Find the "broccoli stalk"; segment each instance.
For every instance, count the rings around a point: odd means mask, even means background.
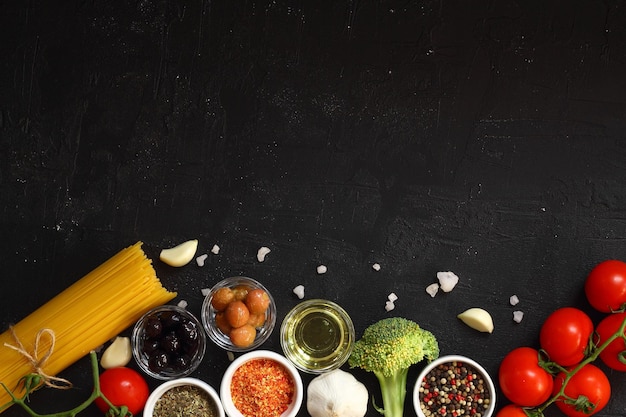
[[[369,372],[373,372],[378,379],[383,400],[383,409],[374,405],[377,411],[387,417],[402,417],[405,403],[407,377],[410,366],[426,359],[430,362],[439,356],[439,349],[437,341],[433,334],[423,329],[416,323],[408,319],[395,317],[380,320],[366,328],[361,339],[356,342],[348,362],[351,368],[360,368]]]

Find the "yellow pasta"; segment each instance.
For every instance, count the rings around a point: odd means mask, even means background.
[[[141,248],[141,241],[124,249],[0,335],[0,381],[19,396],[23,393],[16,387],[20,378],[35,371],[33,362],[44,360],[41,372],[53,377],[72,364],[132,325],[146,312],[152,308],[166,303],[175,297],[177,293],[168,291],[162,286],[150,261]],[[10,395],[0,386],[0,407],[10,402]],[[64,381],[58,381],[56,385],[63,385]]]

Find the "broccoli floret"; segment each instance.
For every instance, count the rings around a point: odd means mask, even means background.
[[[408,371],[410,366],[426,359],[430,362],[439,356],[439,347],[435,336],[430,332],[421,328],[416,322],[400,317],[391,317],[379,321],[367,327],[361,339],[356,342],[348,361],[350,368],[361,368],[376,375],[380,385],[383,401],[383,408],[374,407],[386,417],[402,417],[406,393],[406,386]]]

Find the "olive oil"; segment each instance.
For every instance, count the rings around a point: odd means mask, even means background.
[[[306,372],[317,373],[337,368],[343,364],[349,358],[354,340],[354,329],[351,319],[343,309],[335,303],[325,300],[308,300],[296,306],[284,319],[281,330],[281,344],[286,357],[298,368]]]

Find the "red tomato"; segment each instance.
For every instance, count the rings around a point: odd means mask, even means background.
[[[527,407],[531,407],[539,405],[545,402],[551,396],[553,385],[553,379],[551,375],[539,365],[539,354],[537,350],[529,347],[518,347],[507,354],[504,358],[500,365],[499,372],[499,380],[501,389],[503,393],[509,400],[518,405]]]
[[[592,307],[601,312],[610,312],[622,309],[626,304],[626,263],[618,260],[607,260],[596,265],[592,270],[588,276],[585,283],[585,292],[588,300]]]
[[[496,417],[528,417],[528,416],[523,410],[523,408],[517,405],[513,404],[510,404],[500,409],[496,415]]]
[[[609,381],[604,372],[594,365],[587,364],[574,374],[567,384],[564,391],[565,395],[574,399],[584,396],[592,403],[592,408],[587,410],[581,409],[576,405],[565,402],[563,398],[557,399],[556,404],[559,409],[565,414],[570,417],[587,417],[596,413],[603,409],[608,402],[611,394],[611,389]],[[557,394],[563,384],[565,376],[562,372],[556,376],[555,381],[553,395]]]
[[[574,365],[582,361],[585,356],[585,352],[594,329],[593,323],[589,316],[579,309],[571,307],[565,307],[556,310],[550,314],[543,324],[540,331],[540,342],[541,348],[545,350],[549,356],[550,360],[564,367]]]
[[[149,388],[147,383],[143,377],[136,371],[130,368],[124,367],[111,368],[103,372],[99,377],[101,392],[116,406],[120,406],[125,405],[133,415],[137,415],[143,408],[149,395]],[[99,409],[105,414],[110,408],[103,399],[99,397],[95,402]]]
[[[622,363],[619,359],[619,355],[623,355],[624,359],[626,359],[626,343],[623,338],[618,338],[611,343],[599,354],[600,358],[609,368],[620,371],[626,372],[626,363]],[[621,324],[626,320],[626,313],[615,313],[607,316],[599,323],[596,329],[599,338],[598,345],[599,346],[605,342],[620,329]],[[624,333],[626,336],[626,331]]]

